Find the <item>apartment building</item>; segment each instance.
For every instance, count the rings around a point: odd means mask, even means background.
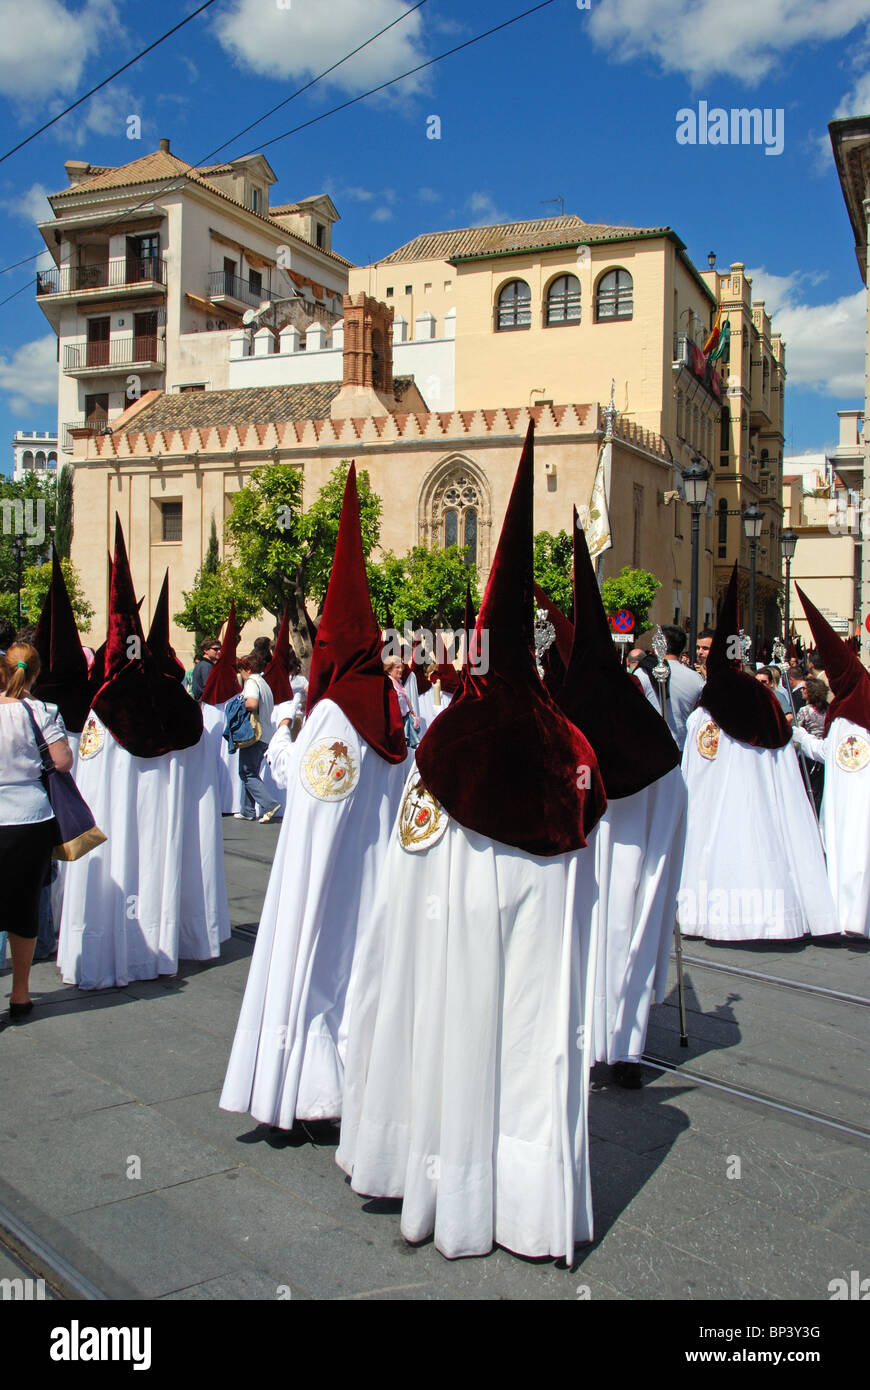
[[[870,238],[867,233],[870,220],[870,114],[829,123],[829,131],[840,185],[851,225],[859,273],[866,289],[870,265]],[[866,619],[870,614],[870,544],[864,543],[860,559],[860,601],[858,615]],[[870,499],[870,445],[862,435],[863,464],[860,488],[862,500]],[[870,346],[865,351],[865,417],[870,404]],[[870,666],[870,642],[865,629],[863,633],[862,660]],[[870,298],[866,305],[868,336],[866,343],[870,344]]]
[[[842,636],[861,635],[862,532],[867,520],[862,504],[864,455],[862,410],[854,409],[838,411],[839,440],[832,452],[784,457],[783,464],[784,522],[794,530],[798,538],[791,567],[790,617],[806,648],[815,645],[794,585],[799,584],[832,625]]]
[[[332,229],[340,214],[326,195],[270,206],[270,191],[277,177],[261,153],[197,170],[171,152],[169,139],[162,139],[158,150],[120,167],[98,166],[72,159],[64,165],[70,186],[48,198],[54,216],[38,226],[56,265],[37,274],[36,298],[59,340],[59,442],[62,455],[72,453],[75,433],[98,434],[144,393],[158,388],[167,392],[218,389],[228,386],[228,336],[242,327],[246,311],[272,305],[258,320],[277,329],[286,321],[332,323],[338,319],[350,263],[332,250]]]

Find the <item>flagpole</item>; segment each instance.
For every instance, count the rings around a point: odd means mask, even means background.
[[[604,412],[605,430],[602,442],[602,449],[599,458],[599,464],[603,464],[606,456],[607,461],[604,469],[603,480],[604,498],[607,511],[609,525],[610,493],[610,456],[614,434],[613,426],[617,413],[615,406],[615,379],[611,380],[610,402]],[[604,576],[604,550],[602,550],[596,560],[596,577],[600,593],[602,588]]]

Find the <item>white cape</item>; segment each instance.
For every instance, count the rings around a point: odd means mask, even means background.
[[[796,726],[794,732],[795,740],[811,756],[825,765],[825,777],[821,816],[827,859],[828,874],[834,898],[839,930],[850,934],[870,936],[870,783],[870,760],[862,764],[864,752],[856,759],[844,755],[842,747],[845,740],[854,738],[870,750],[870,736],[865,728],[838,717],[832,723],[826,739],[815,738]]]
[[[679,896],[679,922],[684,933],[717,940],[796,939],[808,934],[823,935],[839,932],[818,827],[800,772],[793,743],[779,749],[758,748],[734,740],[720,729],[715,758],[704,757],[699,748],[699,734],[712,720],[707,710],[700,708],[689,716],[682,766],[688,792],[687,839]]]
[[[57,960],[64,980],[85,989],[100,989],[177,972],[179,959],[205,960],[219,958],[221,942],[231,936],[224,870],[222,827],[213,752],[204,736],[191,748],[148,759],[131,756],[93,716],[103,743],[94,755],[77,759],[76,783],[108,841],[66,868]]]
[[[594,853],[597,885],[598,943],[594,1009],[594,1061],[641,1061],[652,1003],[664,998],[685,844],[687,795],[679,765],[655,782],[629,797],[612,800],[589,841]]]
[[[275,774],[287,783],[287,802],[220,1104],[223,1109],[251,1113],[255,1119],[290,1130],[296,1118],[333,1118],[341,1114],[346,1007],[356,966],[357,925],[370,909],[404,779],[404,764],[389,764],[360,737],[341,710],[327,698],[316,705],[294,745],[285,730],[278,730],[269,748]],[[309,793],[301,777],[314,744],[345,744],[358,770],[352,791],[341,800],[325,801]]]
[[[441,839],[418,853],[407,852],[393,833],[376,905],[368,924],[357,985],[350,1009],[343,1118],[337,1161],[360,1194],[403,1198],[401,1229],[406,1239],[418,1242],[433,1233],[436,1247],[448,1257],[486,1254],[494,1242],[527,1256],[572,1256],[576,1242],[592,1239],[587,1123],[588,1074],[591,1052],[587,1040],[594,972],[594,930],[577,918],[578,876],[593,869],[590,849],[545,859],[494,842],[451,821]]]

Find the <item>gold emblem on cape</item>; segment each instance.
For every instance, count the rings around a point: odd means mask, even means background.
[[[720,735],[720,728],[713,720],[707,720],[697,732],[697,748],[702,757],[709,760],[715,759],[717,755]]]
[[[870,745],[863,737],[852,735],[841,740],[835,754],[837,764],[845,771],[850,772],[863,769],[870,761]]]
[[[419,773],[415,773],[406,788],[401,805],[398,820],[398,833],[401,845],[408,852],[415,853],[428,848],[439,841],[445,833],[449,819],[442,807],[423,784]]]
[[[85,760],[90,759],[100,752],[104,745],[105,739],[105,730],[91,711],[88,716],[80,737],[79,748],[79,758]]]
[[[334,802],[344,799],[353,791],[358,779],[358,764],[346,742],[339,739],[321,738],[314,743],[305,756],[300,769],[300,778],[303,786],[310,795],[319,800]]]

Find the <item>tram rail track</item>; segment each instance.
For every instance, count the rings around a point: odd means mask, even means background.
[[[107,1301],[109,1297],[53,1247],[35,1230],[24,1222],[7,1207],[0,1202],[0,1250],[28,1272],[26,1278],[41,1280],[55,1299],[62,1301]]]
[[[731,975],[763,984],[767,984],[849,1004],[870,1008],[870,997],[853,994],[783,977],[775,976],[728,963],[708,960],[698,957],[688,955],[683,951],[683,967],[690,965],[695,967]],[[675,961],[677,957],[672,952],[670,960]]]

